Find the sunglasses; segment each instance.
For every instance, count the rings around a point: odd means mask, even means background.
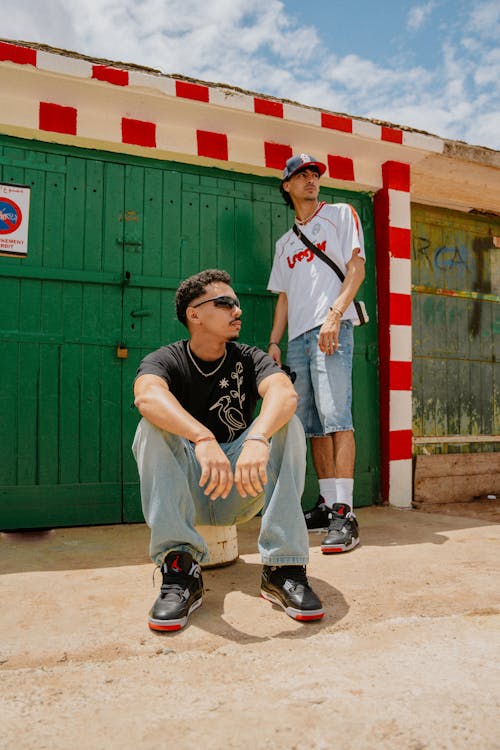
[[[233,297],[226,295],[222,295],[217,297],[208,299],[194,305],[190,305],[190,307],[196,308],[209,302],[213,302],[215,307],[227,309],[232,309],[236,307],[240,308],[240,303],[238,298]]]

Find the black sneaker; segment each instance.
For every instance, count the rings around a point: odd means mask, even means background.
[[[325,554],[339,553],[349,551],[359,544],[359,531],[357,519],[349,505],[341,503],[337,503],[329,510],[330,520],[328,532],[321,545],[321,551]]]
[[[309,532],[315,533],[327,531],[329,527],[329,520],[330,510],[324,501],[323,497],[319,495],[316,505],[310,510],[305,512],[304,516],[307,528]]]
[[[262,574],[261,589],[261,596],[268,601],[282,607],[291,618],[302,621],[316,620],[322,618],[324,614],[321,602],[308,583],[305,566],[296,565],[276,566],[268,566],[264,565]]]
[[[160,631],[171,631],[181,629],[186,623],[189,615],[202,604],[203,584],[200,565],[193,559],[190,553],[179,551],[171,551],[167,555],[161,568],[163,579],[161,591],[150,612],[148,622],[150,629]]]

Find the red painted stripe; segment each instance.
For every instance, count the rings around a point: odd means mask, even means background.
[[[403,133],[401,130],[385,126],[382,126],[381,131],[381,139],[385,141],[397,143],[402,145],[403,137]]]
[[[176,81],[176,96],[183,98],[204,102],[209,102],[209,88],[210,87],[185,81]]]
[[[254,112],[260,114],[282,118],[284,117],[283,108],[283,104],[280,102],[254,97]]]
[[[360,222],[359,217],[357,213],[351,204],[349,204],[349,207],[355,222],[358,233],[359,233],[360,229]]]
[[[406,294],[390,293],[390,325],[411,325],[412,321],[412,299],[410,294]]]
[[[398,460],[407,459],[412,457],[412,430],[398,430],[389,432],[389,460]]]
[[[400,190],[406,192],[410,191],[410,164],[393,161],[387,161],[382,166],[382,176],[384,188]]]
[[[391,256],[399,258],[410,259],[411,255],[411,230],[395,227],[389,227],[388,234],[388,249],[391,255]]]
[[[109,66],[93,65],[92,68],[92,78],[102,81],[121,86],[127,86],[129,82],[129,75],[128,71],[114,68]]]
[[[152,122],[143,121],[122,117],[122,142],[130,144],[148,147],[156,147],[156,124]]]
[[[40,102],[39,107],[39,129],[47,131],[76,135],[77,127],[77,109],[72,107],[64,106],[48,102]]]
[[[412,390],[412,362],[407,362],[391,361],[389,367],[389,384],[390,390]]]
[[[322,127],[336,130],[349,133],[352,133],[352,119],[346,117],[325,113],[321,113],[321,125]]]
[[[30,48],[3,42],[0,42],[0,61],[8,61],[20,64],[28,64],[36,66],[37,60],[37,50]]]
[[[287,145],[268,142],[264,142],[265,158],[265,164],[267,168],[284,169],[286,161],[292,156],[292,148]]]
[[[328,154],[328,163],[329,173],[332,178],[340,179],[350,181],[354,181],[354,167],[353,160],[347,157],[337,156]]]
[[[228,161],[228,142],[226,134],[207,131],[197,130],[197,139],[198,155]]]

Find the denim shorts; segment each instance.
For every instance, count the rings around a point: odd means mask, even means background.
[[[296,414],[300,419],[307,437],[319,437],[335,432],[353,430],[351,407],[352,397],[353,324],[349,321],[342,321],[340,326],[338,350],[332,354],[327,355],[320,351],[318,344],[320,326],[310,330],[290,341],[288,345],[287,365],[296,373],[295,388],[299,398]]]

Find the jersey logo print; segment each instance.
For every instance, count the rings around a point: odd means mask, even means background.
[[[236,389],[232,389],[229,394],[224,394],[210,407],[210,411],[217,409],[217,414],[220,421],[228,428],[229,438],[228,443],[233,440],[237,431],[243,430],[247,427],[242,410],[246,396],[241,392],[243,366],[241,362],[237,362],[235,368],[230,377],[236,381]],[[234,404],[234,400],[238,405],[238,409]]]
[[[290,269],[293,269],[296,263],[301,261],[305,259],[307,262],[311,262],[315,258],[313,251],[308,248],[304,248],[304,249],[296,253],[291,257],[287,255],[287,262]],[[316,244],[316,246],[321,252],[326,252],[326,240]]]

